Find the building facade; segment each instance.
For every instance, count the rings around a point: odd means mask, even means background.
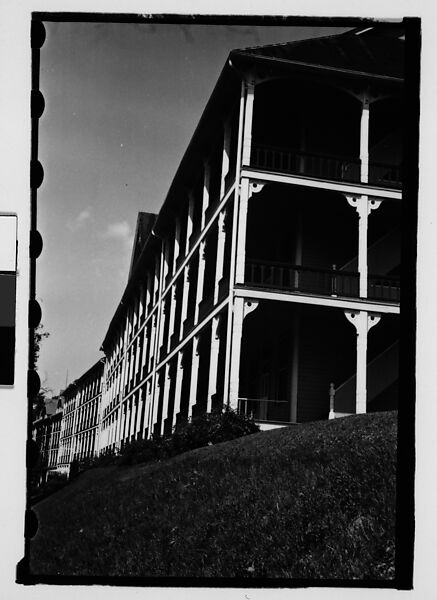
[[[158,215],[147,215],[149,230],[141,236],[140,220],[128,284],[101,347],[106,356],[99,450],[114,449],[134,439],[170,432],[177,423],[197,414],[227,405],[252,415],[263,424],[302,422],[396,406],[399,344],[401,184],[403,101],[403,31],[396,29],[369,28],[331,37],[231,52]]]
[[[102,389],[103,360],[99,359],[91,368],[62,392],[64,407],[60,437],[58,463],[58,471],[68,473],[73,460],[81,461],[91,458],[96,454],[97,448]]]
[[[198,414],[227,406],[254,417],[264,428],[397,407],[399,354],[402,127],[404,122],[403,35],[401,28],[376,26],[327,37],[231,52],[174,178],[159,214],[139,213],[128,283],[101,346],[105,357],[65,390],[58,468],[67,471],[72,460],[118,449],[130,441],[170,433],[176,425]]]

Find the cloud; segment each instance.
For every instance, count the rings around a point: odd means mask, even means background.
[[[128,222],[124,220],[124,221],[115,222],[108,225],[106,229],[103,233],[103,238],[108,239],[119,241],[124,245],[126,249],[130,251],[132,247],[133,238],[133,234],[130,226]]]
[[[67,224],[68,228],[72,231],[76,231],[81,227],[88,221],[92,220],[92,211],[90,207],[83,210],[75,217],[73,221],[71,221]]]

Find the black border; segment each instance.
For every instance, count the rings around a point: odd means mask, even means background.
[[[401,320],[400,384],[402,392],[398,413],[397,500],[395,577],[391,581],[283,579],[100,577],[37,575],[30,573],[29,564],[30,541],[38,527],[37,519],[30,507],[29,494],[26,501],[24,558],[17,565],[16,583],[31,585],[39,583],[54,585],[94,585],[169,587],[274,588],[331,587],[374,588],[408,590],[413,589],[413,569],[415,524],[414,513],[415,437],[416,286],[416,267],[418,192],[420,56],[421,44],[421,19],[417,17],[381,21],[377,19],[341,17],[297,17],[289,16],[152,14],[41,12],[33,12],[31,40],[32,54],[32,96],[38,100],[32,101],[31,156],[31,194],[30,199],[31,221],[31,238],[37,238],[37,189],[43,180],[43,171],[38,159],[38,120],[43,111],[34,107],[36,102],[41,107],[41,96],[39,89],[40,49],[44,42],[45,32],[42,22],[87,22],[237,25],[244,26],[334,26],[357,27],[376,25],[382,27],[402,22],[406,32],[405,65],[405,118],[402,223],[403,230],[402,255],[402,278],[403,282]],[[38,393],[40,386],[39,378],[32,360],[34,344],[34,329],[39,322],[30,316],[29,323],[29,336],[27,478],[28,490],[30,471],[36,455],[32,434],[31,411],[33,397]],[[30,275],[29,304],[35,307],[36,261],[39,252],[33,252],[30,248]]]

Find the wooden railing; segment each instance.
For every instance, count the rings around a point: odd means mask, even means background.
[[[246,416],[254,419],[260,421],[285,422],[289,422],[290,418],[289,411],[289,400],[274,400],[262,398],[238,398],[238,412]]]
[[[355,272],[350,272],[333,269],[318,269],[278,262],[247,259],[245,269],[245,284],[256,287],[314,294],[347,297],[359,297],[359,274]],[[370,275],[368,279],[368,298],[393,302],[400,302],[400,283],[399,279],[391,277]]]
[[[329,179],[353,182],[360,182],[360,159],[348,156],[344,156],[305,152],[297,150],[280,148],[258,144],[252,144],[250,166],[258,169],[304,175],[324,179]],[[380,163],[369,163],[369,183],[393,187],[401,187],[401,172],[399,166]]]

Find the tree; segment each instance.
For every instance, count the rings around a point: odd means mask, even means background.
[[[40,353],[42,340],[48,338],[50,334],[44,330],[44,326],[40,323],[33,331],[33,346],[30,353],[30,368],[36,368]],[[45,386],[42,385],[38,393],[32,401],[32,421],[34,421],[42,415],[43,410],[45,407],[45,402],[52,390]]]

